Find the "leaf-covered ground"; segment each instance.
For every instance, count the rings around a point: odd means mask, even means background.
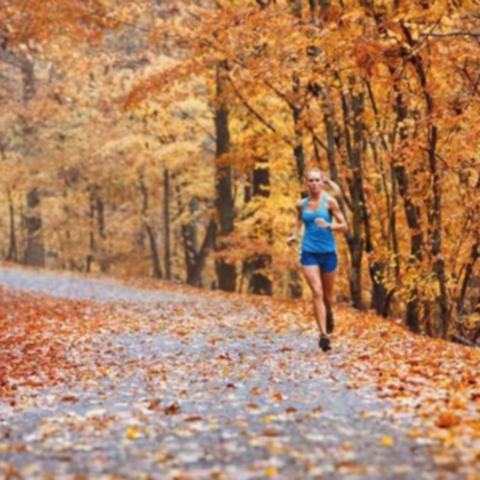
[[[308,302],[287,302],[194,290],[159,283],[128,286],[108,281],[5,268],[0,270],[0,472],[3,478],[35,478],[241,479],[279,478],[356,479],[480,479],[480,354],[474,350],[410,334],[397,324],[339,306],[332,353],[320,353]]]

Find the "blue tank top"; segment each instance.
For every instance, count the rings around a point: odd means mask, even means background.
[[[317,226],[314,219],[321,218],[330,224],[332,223],[333,217],[328,208],[327,195],[322,193],[319,208],[313,211],[307,211],[308,201],[308,197],[302,201],[302,218],[305,228],[301,248],[301,252],[320,253],[326,253],[337,252],[336,243],[334,235],[332,231],[326,228]]]

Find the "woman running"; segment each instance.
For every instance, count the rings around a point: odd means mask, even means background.
[[[334,232],[343,232],[347,230],[346,221],[335,198],[324,191],[326,187],[331,189],[337,194],[341,193],[338,185],[329,179],[319,169],[311,169],[307,171],[306,180],[308,191],[308,197],[297,203],[297,219],[293,235],[288,240],[289,245],[293,244],[296,240],[303,222],[305,227],[300,252],[300,261],[304,275],[312,292],[312,297],[315,317],[320,333],[319,347],[324,351],[330,350],[330,340],[328,334],[333,332],[334,322],[332,309],[334,284],[338,262],[336,244]]]

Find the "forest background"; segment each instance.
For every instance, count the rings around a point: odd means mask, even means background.
[[[6,261],[66,270],[161,278],[225,290],[298,298],[305,289],[298,271],[296,251],[285,244],[294,223],[296,201],[305,194],[303,178],[308,167],[320,167],[343,189],[339,200],[350,230],[338,239],[341,260],[337,295],[360,309],[371,308],[381,315],[403,319],[411,330],[435,336],[460,338],[474,342],[480,339],[480,108],[480,4],[475,0],[276,0],[89,0],[7,0],[0,7],[0,253]]]

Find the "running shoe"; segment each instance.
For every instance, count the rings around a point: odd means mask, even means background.
[[[320,337],[319,343],[319,347],[325,352],[329,350],[331,350],[330,340],[328,336],[324,334],[323,333]]]

